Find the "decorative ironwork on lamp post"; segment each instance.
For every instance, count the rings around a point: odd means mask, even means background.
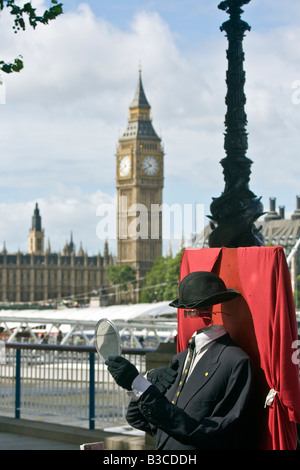
[[[221,247],[258,246],[263,245],[263,238],[254,223],[263,213],[261,198],[257,198],[249,188],[252,161],[246,157],[248,146],[248,135],[246,131],[247,119],[245,111],[246,96],[244,92],[245,74],[243,69],[244,55],[242,42],[246,31],[250,31],[250,26],[246,22],[241,20],[242,6],[251,0],[227,0],[221,2],[217,8],[225,11],[230,15],[230,19],[222,24],[221,31],[225,31],[228,39],[228,47],[227,51],[228,69],[226,75],[227,93],[225,101],[227,106],[227,112],[225,118],[225,131],[224,147],[227,156],[221,162],[225,183],[224,191],[219,198],[213,198],[210,208],[211,212],[211,225],[212,231],[209,238],[209,247]]]

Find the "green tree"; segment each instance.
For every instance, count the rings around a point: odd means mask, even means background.
[[[107,278],[112,284],[116,286],[123,291],[128,291],[129,285],[135,283],[136,279],[136,272],[131,266],[127,265],[115,266],[116,265],[111,265],[107,267]]]
[[[13,17],[14,26],[12,28],[16,34],[20,30],[26,30],[26,18],[30,26],[35,29],[38,24],[48,24],[52,20],[56,19],[59,15],[63,13],[62,3],[59,3],[55,0],[51,0],[52,6],[41,15],[36,15],[36,9],[32,7],[30,2],[26,3],[22,6],[15,5],[15,0],[0,0],[0,12],[6,8],[10,9],[10,13]],[[7,63],[0,59],[0,70],[6,73],[18,72],[24,67],[22,57],[21,55],[12,62]]]
[[[300,305],[300,274],[298,274],[296,280],[296,290],[294,292],[294,297],[296,309],[298,310]]]
[[[182,250],[174,258],[170,257],[164,257],[162,256],[156,259],[151,270],[147,273],[145,285],[141,291],[140,302],[148,302],[168,300],[172,300],[177,297],[178,291],[180,267],[180,263],[182,255]]]
[[[166,278],[165,278],[167,270],[167,259],[162,256],[154,261],[152,268],[146,275],[145,285],[142,289],[140,296],[140,302],[152,302],[155,300],[163,300],[165,287],[166,287]]]

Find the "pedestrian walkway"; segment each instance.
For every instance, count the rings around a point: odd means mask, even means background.
[[[73,426],[66,424],[24,419],[17,419],[0,415],[0,450],[80,450],[80,445],[87,443],[103,442],[106,450],[145,450],[145,435],[133,435],[121,433],[122,428],[110,428],[110,431],[98,429],[94,430],[89,430],[79,426]]]
[[[73,450],[80,450],[79,445],[74,445],[56,441],[34,437],[27,436],[19,434],[12,433],[0,432],[0,450]]]

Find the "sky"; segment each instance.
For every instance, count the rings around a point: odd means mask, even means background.
[[[28,252],[28,234],[35,204],[39,204],[46,243],[49,238],[52,251],[62,250],[71,233],[78,250],[80,242],[89,255],[102,253],[107,232],[111,251],[116,255],[116,240],[111,231],[100,230],[102,209],[116,205],[115,157],[118,141],[126,127],[130,105],[136,89],[140,66],[146,95],[151,105],[153,126],[162,139],[165,153],[163,202],[169,207],[181,205],[183,217],[171,233],[175,249],[183,231],[186,238],[193,229],[199,230],[208,223],[212,198],[219,197],[225,187],[220,160],[226,156],[224,150],[225,84],[227,39],[219,28],[229,15],[217,8],[219,2],[211,0],[136,0],[89,1],[65,0],[64,14],[49,24],[14,34],[10,15],[3,11],[0,21],[0,57],[5,60],[11,60],[22,54],[25,68],[19,73],[1,75],[0,96],[0,251],[4,240],[8,252]],[[269,207],[269,197],[276,197],[276,207],[284,206],[288,218],[294,210],[299,189],[300,111],[300,3],[296,0],[283,3],[279,0],[252,0],[244,9],[243,19],[252,27],[244,39],[246,81],[248,149],[247,156],[253,161],[250,188],[262,201],[266,212]],[[31,3],[42,10],[50,5],[49,0],[36,0]],[[185,208],[199,207],[199,217],[195,220]],[[167,235],[164,239],[164,251],[169,244]]]

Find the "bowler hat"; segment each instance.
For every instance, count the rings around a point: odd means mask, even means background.
[[[236,289],[227,289],[222,279],[212,272],[202,271],[196,271],[198,272],[193,272],[184,277],[179,286],[179,297],[168,305],[178,308],[192,309],[205,307],[217,304],[231,300],[240,294]]]

